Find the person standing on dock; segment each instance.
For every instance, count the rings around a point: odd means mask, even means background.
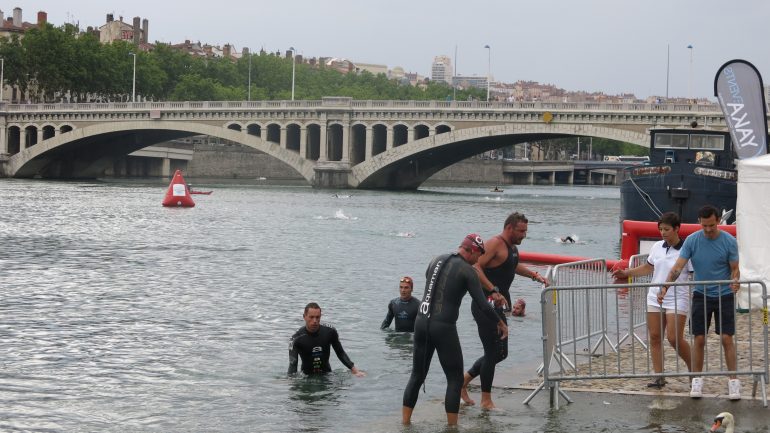
[[[472,266],[485,251],[483,240],[477,234],[469,234],[463,240],[456,253],[440,255],[432,260],[426,271],[426,285],[415,326],[412,371],[403,395],[402,424],[411,424],[411,417],[418,398],[420,388],[425,381],[434,351],[437,353],[447,381],[444,403],[448,425],[457,425],[460,403],[460,394],[463,381],[463,356],[456,325],[462,299],[467,292],[479,304],[484,315],[491,321],[496,321],[500,338],[507,338],[508,329],[505,321],[499,318],[493,308],[486,302],[478,275]]]
[[[475,264],[488,302],[495,306],[499,319],[507,323],[504,312],[512,305],[510,293],[510,287],[516,274],[521,275],[544,284],[549,284],[546,279],[519,262],[518,247],[526,236],[528,227],[528,219],[522,214],[514,212],[505,219],[503,232],[488,240],[486,251]],[[485,352],[465,374],[461,395],[465,404],[475,404],[467,392],[467,386],[475,377],[480,376],[481,386],[481,407],[486,410],[495,408],[491,395],[491,389],[494,377],[496,364],[508,357],[508,340],[499,338],[495,321],[488,320],[481,312],[481,306],[474,301],[471,306],[471,311],[477,323],[478,332]]]
[[[688,260],[691,261],[696,281],[734,280],[729,285],[713,284],[702,284],[694,286],[691,307],[691,331],[694,336],[694,347],[692,359],[692,372],[703,372],[704,353],[707,333],[713,314],[715,323],[715,332],[720,335],[726,366],[729,371],[736,371],[737,363],[736,349],[733,337],[735,333],[735,294],[739,287],[738,281],[740,277],[737,241],[734,237],[718,228],[719,212],[715,207],[708,205],[701,208],[698,213],[698,219],[703,229],[688,236],[680,250],[679,257],[669,273],[666,282],[673,282],[678,279]],[[728,382],[728,397],[732,400],[740,400],[740,380],[734,375],[730,375]],[[702,397],[703,377],[692,377],[690,396],[694,398]],[[663,286],[658,296],[659,300],[664,299],[668,286]]]
[[[648,289],[646,318],[653,369],[655,373],[662,373],[664,363],[662,337],[664,331],[668,341],[685,363],[689,371],[691,371],[691,348],[683,334],[690,310],[689,286],[678,286],[667,292],[661,304],[658,300],[659,287],[653,286]],[[620,269],[613,271],[612,278],[619,279],[652,274],[652,283],[665,283],[671,269],[679,257],[679,253],[684,241],[679,238],[680,220],[676,213],[666,212],[658,219],[658,228],[663,239],[655,243],[651,248],[646,262],[639,266],[629,269]],[[665,377],[659,377],[646,386],[660,390],[666,383]],[[682,282],[687,281],[693,268],[688,265],[688,272],[682,272],[676,281]]]

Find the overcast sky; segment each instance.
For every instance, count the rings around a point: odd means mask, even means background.
[[[457,48],[456,69],[459,75],[486,75],[489,56],[493,79],[505,82],[529,80],[552,84],[570,91],[601,91],[611,94],[631,92],[642,98],[652,95],[666,96],[667,87],[670,97],[713,97],[713,79],[718,67],[730,59],[741,58],[753,63],[764,76],[765,81],[770,80],[770,0],[563,0],[537,1],[505,0],[441,0],[223,0],[213,1],[135,0],[129,1],[97,0],[18,0],[0,5],[7,18],[15,6],[22,7],[25,21],[35,22],[37,10],[46,11],[51,24],[79,23],[82,28],[103,25],[108,12],[130,23],[135,15],[149,20],[149,41],[178,43],[188,39],[214,45],[234,44],[238,51],[245,46],[254,50],[283,51],[292,45],[305,57],[328,56],[396,67],[428,76],[435,55],[454,56]],[[667,75],[667,48],[671,65]],[[690,74],[692,53],[692,81]]]

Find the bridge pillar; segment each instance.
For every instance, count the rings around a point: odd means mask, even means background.
[[[279,147],[286,149],[288,148],[287,134],[287,130],[286,126],[282,126],[280,129]]]
[[[1,125],[0,123],[0,156],[8,154],[8,148],[7,131],[6,126],[4,120],[3,121]]]
[[[171,176],[171,162],[170,158],[162,158],[161,176],[165,178],[170,178]]]
[[[556,171],[552,171],[550,174],[549,178],[551,186],[555,185],[556,181]]]
[[[572,170],[568,172],[568,180],[567,178],[568,185],[573,185],[574,183],[574,170]]]
[[[303,158],[307,158],[307,127],[303,125],[300,129],[300,148],[299,152],[301,157]]]
[[[37,139],[36,144],[38,144],[42,142],[43,140],[43,130],[42,128],[38,128],[37,131]]]
[[[342,124],[342,155],[341,162],[349,163],[350,159],[350,124]]]
[[[392,125],[388,125],[386,131],[386,151],[392,149],[394,146],[394,134],[393,127]]]
[[[327,124],[325,116],[323,114],[320,128],[320,132],[319,157],[318,162],[324,162],[328,161],[328,151]]]
[[[349,186],[348,177],[351,171],[350,164],[339,161],[328,161],[323,163],[319,163],[314,167],[315,175],[313,181],[313,186],[319,188],[348,188]]]
[[[373,150],[373,129],[371,125],[366,126],[365,137],[365,161],[371,160],[372,156]]]

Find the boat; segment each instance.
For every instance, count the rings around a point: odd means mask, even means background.
[[[626,167],[620,190],[621,203],[620,220],[657,221],[660,214],[669,211],[678,213],[683,223],[698,223],[697,211],[704,205],[710,204],[723,211],[723,224],[734,224],[737,193],[737,172],[735,168],[735,156],[728,132],[698,128],[650,129],[650,142],[649,163]]]

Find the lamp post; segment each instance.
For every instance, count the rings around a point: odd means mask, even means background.
[[[249,57],[248,70],[248,101],[252,100],[251,99],[251,82],[252,62],[252,54],[250,48],[248,52]]]
[[[484,46],[488,51],[488,64],[487,85],[487,101],[489,101],[490,95],[490,87],[491,65],[491,49],[490,45],[486,45]]]
[[[132,52],[129,52],[129,56],[133,56],[133,67],[132,86],[132,102],[136,102],[136,53]]]
[[[292,53],[291,60],[292,58],[292,74],[291,95],[291,100],[294,101],[295,97],[295,69],[296,65],[295,58],[296,50],[294,47],[290,47],[290,49]]]
[[[692,100],[692,91],[693,69],[693,50],[695,48],[691,44],[686,47],[690,50],[690,66],[689,70],[688,91],[688,98]]]
[[[0,58],[0,103],[4,102],[3,98],[4,86],[4,58]]]

